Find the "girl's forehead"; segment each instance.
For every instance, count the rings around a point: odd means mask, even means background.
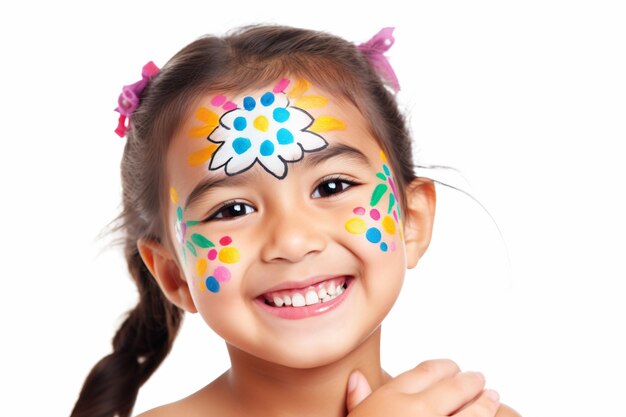
[[[248,172],[281,180],[287,179],[293,168],[303,160],[333,148],[355,149],[373,162],[378,158],[380,147],[371,132],[370,126],[357,107],[344,98],[335,96],[303,79],[285,79],[264,87],[234,94],[226,92],[212,92],[199,97],[190,106],[189,116],[171,143],[167,157],[167,174],[170,184],[177,187],[182,194],[189,194],[194,185],[209,178],[244,175]]]

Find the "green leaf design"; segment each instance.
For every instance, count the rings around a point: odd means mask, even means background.
[[[385,193],[389,187],[385,184],[378,184],[375,189],[372,195],[370,203],[370,206],[374,206],[378,204],[378,203]]]
[[[386,213],[390,214],[392,210],[395,203],[395,197],[393,193],[390,193],[389,196],[389,201],[388,212]]]
[[[210,248],[215,246],[212,242],[202,235],[197,233],[195,233],[191,235],[191,240],[198,246],[202,248]]]
[[[195,248],[191,242],[187,241],[186,244],[187,249],[195,256],[197,256],[197,253]]]
[[[383,181],[386,181],[386,176],[382,173],[380,172],[376,174],[377,177]]]
[[[188,227],[194,226],[202,222],[198,221],[189,221],[187,222],[186,223]]]
[[[182,221],[183,217],[183,212],[182,207],[179,206],[177,209],[177,217],[179,221]]]

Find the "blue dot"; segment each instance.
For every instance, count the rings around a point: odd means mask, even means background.
[[[290,116],[290,112],[287,109],[283,108],[275,108],[273,112],[273,116],[274,120],[280,123],[282,123],[288,120]]]
[[[269,156],[273,154],[274,150],[274,145],[271,141],[267,140],[266,140],[261,144],[260,148],[260,152],[262,156]]]
[[[284,145],[290,144],[294,142],[294,138],[292,134],[288,129],[282,128],[277,131],[277,140],[279,144]]]
[[[218,281],[212,276],[210,276],[206,279],[205,283],[208,290],[214,293],[217,293],[220,289],[220,285]]]
[[[240,131],[244,130],[247,126],[247,122],[245,118],[240,116],[236,118],[233,123],[235,129],[239,131]]]
[[[275,98],[273,93],[269,92],[266,92],[261,98],[260,100],[263,106],[269,106],[274,103]]]
[[[372,243],[378,243],[381,239],[382,236],[380,230],[374,227],[367,229],[366,236],[367,240],[371,242]]]
[[[380,244],[380,249],[384,252],[386,252],[388,249],[388,245],[384,242]]]
[[[243,105],[246,110],[251,111],[255,108],[256,104],[256,102],[253,97],[248,96],[243,99]]]
[[[238,137],[232,142],[232,146],[236,153],[240,155],[247,151],[251,146],[251,143],[249,139],[242,137]]]
[[[386,175],[389,176],[390,176],[390,172],[389,169],[386,164],[383,164],[383,169]]]

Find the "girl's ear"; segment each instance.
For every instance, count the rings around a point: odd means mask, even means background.
[[[170,302],[182,309],[191,313],[198,312],[193,300],[188,286],[172,253],[160,243],[150,240],[140,239],[137,243],[138,250],[143,261]]]
[[[404,236],[407,260],[407,269],[413,269],[430,244],[434,219],[436,203],[436,194],[434,184],[432,180],[424,178],[416,178],[406,188],[407,202],[407,206],[404,217]]]

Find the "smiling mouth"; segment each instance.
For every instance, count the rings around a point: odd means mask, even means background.
[[[304,288],[283,290],[262,294],[260,297],[266,305],[273,307],[303,307],[317,304],[326,303],[340,296],[349,285],[350,277],[344,276],[327,280]]]

